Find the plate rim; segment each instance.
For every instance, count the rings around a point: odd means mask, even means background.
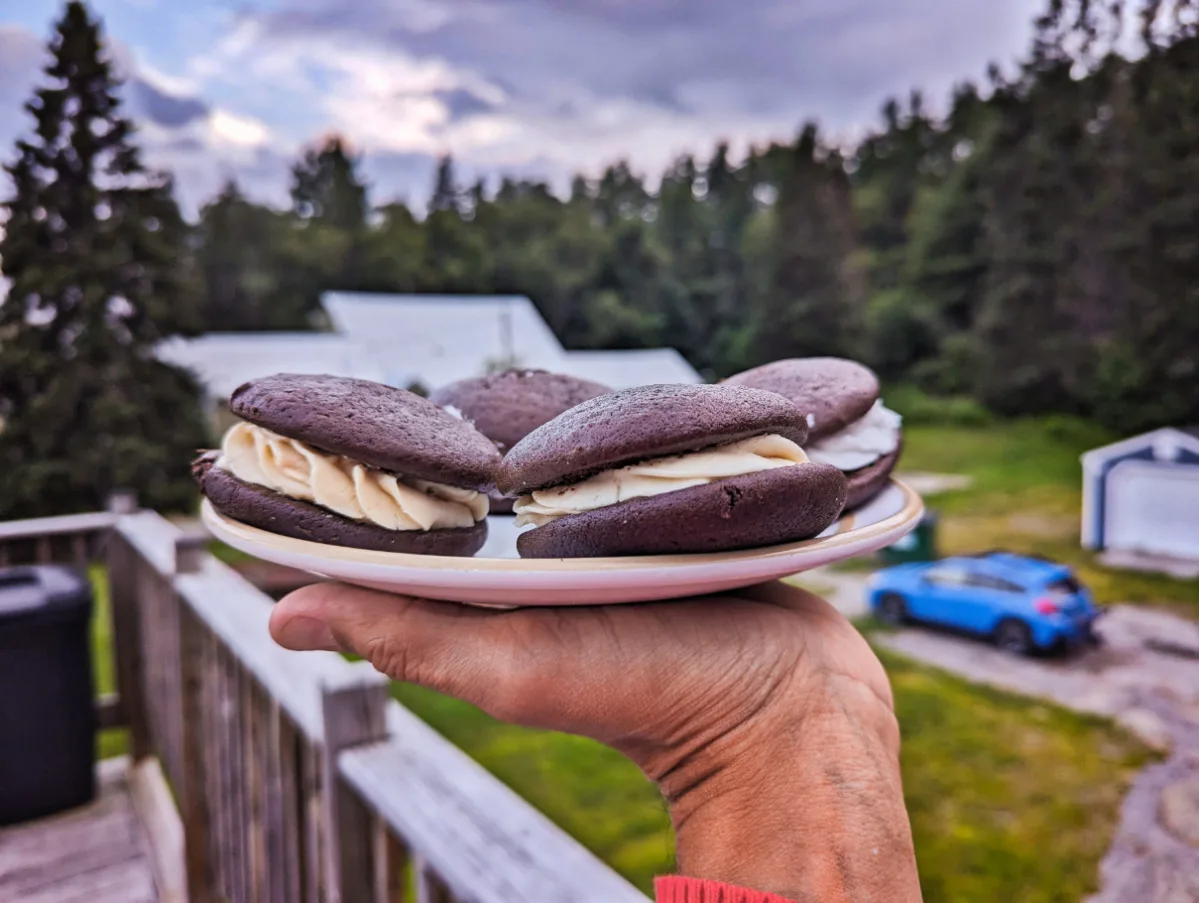
[[[903,493],[903,503],[897,512],[872,524],[840,530],[832,536],[811,538],[792,543],[725,552],[670,555],[557,559],[520,559],[437,556],[359,549],[287,537],[241,523],[217,512],[206,498],[201,503],[200,520],[217,540],[228,541],[222,534],[238,539],[243,543],[291,557],[296,556],[312,559],[314,568],[320,560],[352,566],[367,566],[459,574],[567,574],[581,572],[645,571],[701,565],[730,564],[745,561],[763,562],[791,557],[802,552],[831,552],[843,546],[860,546],[873,538],[888,534],[910,523],[913,527],[924,510],[923,500],[912,488],[899,479],[891,478],[888,482]]]

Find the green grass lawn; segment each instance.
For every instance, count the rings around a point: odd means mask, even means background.
[[[1066,418],[1046,418],[968,427],[915,425],[906,428],[902,470],[968,474],[975,480],[970,487],[926,498],[927,505],[941,513],[939,543],[942,554],[958,554],[1000,548],[1043,555],[1071,564],[1101,603],[1162,604],[1199,618],[1199,582],[1104,568],[1096,563],[1093,555],[1079,547],[1081,504],[1081,454],[1114,438],[1089,424]]]
[[[98,695],[115,691],[116,687],[112,646],[109,586],[105,569],[98,564],[90,569],[95,605],[92,622],[92,650],[95,691]],[[108,758],[124,754],[127,748],[127,732],[123,727],[99,732],[97,747],[99,758]]]
[[[903,770],[926,901],[1003,900],[1009,903],[1043,903],[1078,900],[1096,887],[1098,862],[1111,839],[1122,795],[1134,771],[1148,760],[1148,750],[1112,724],[972,684],[885,652],[904,736]],[[584,739],[506,726],[468,705],[416,687],[396,685],[396,697],[643,890],[650,892],[653,876],[672,869],[672,840],[667,814],[655,790],[632,764],[611,750]]]

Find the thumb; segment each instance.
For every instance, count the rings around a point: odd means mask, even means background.
[[[273,639],[284,648],[305,651],[321,649],[354,653],[369,661],[375,668],[396,680],[418,684],[465,700],[504,720],[520,720],[521,712],[512,710],[522,699],[537,698],[529,684],[537,680],[536,663],[530,653],[532,646],[520,638],[531,625],[527,618],[506,617],[523,613],[495,611],[389,594],[333,583],[321,583],[291,593],[277,604],[271,614],[270,629]]]

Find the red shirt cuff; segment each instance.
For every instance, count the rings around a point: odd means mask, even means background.
[[[713,881],[676,876],[658,877],[655,881],[656,903],[793,903],[776,895],[732,886]]]

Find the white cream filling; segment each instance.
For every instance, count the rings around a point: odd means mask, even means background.
[[[519,498],[514,505],[515,526],[542,525],[561,517],[591,511],[635,498],[655,496],[732,477],[805,463],[809,459],[797,444],[779,435],[766,435],[694,453],[660,458],[603,472],[578,483],[555,488],[535,491]]]
[[[839,432],[808,445],[807,454],[812,461],[832,465],[845,472],[851,472],[862,468],[895,451],[899,444],[902,421],[901,415],[883,406],[879,399],[866,415]]]
[[[370,522],[385,528],[400,531],[421,531],[469,527],[486,518],[490,503],[484,493],[421,480],[405,478],[371,468],[347,458],[318,451],[304,443],[277,434],[244,421],[233,426],[224,436],[216,465],[245,482],[263,486],[290,497],[313,503],[348,518]]]

